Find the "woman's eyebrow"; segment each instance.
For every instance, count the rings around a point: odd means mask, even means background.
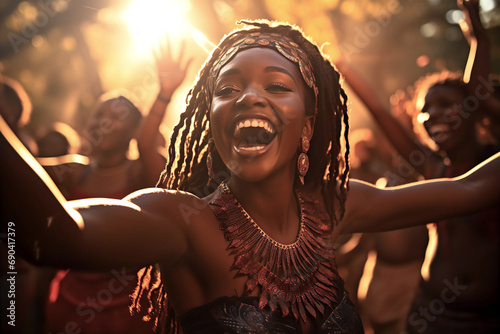
[[[283,73],[287,75],[296,83],[296,81],[294,77],[287,69],[277,66],[269,66],[264,69],[264,73],[277,72]],[[240,70],[236,68],[232,68],[220,73],[218,77],[218,79],[228,76],[229,76],[241,73],[241,71]]]
[[[232,68],[220,73],[219,74],[218,78],[221,78],[227,76],[238,74],[240,73],[240,70],[236,69],[237,68]]]
[[[269,66],[264,69],[265,74],[266,73],[273,72],[280,72],[286,74],[291,77],[294,82],[296,83],[294,76],[287,70],[284,68],[276,66]]]

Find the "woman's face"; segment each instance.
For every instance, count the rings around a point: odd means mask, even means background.
[[[425,97],[425,102],[421,112],[425,115],[424,125],[431,139],[443,150],[450,150],[458,147],[465,140],[474,140],[474,130],[474,121],[470,118],[470,114],[465,110],[463,105],[464,99],[463,93],[458,89],[445,86],[434,86],[429,89]]]
[[[293,178],[296,163],[295,158],[301,136],[306,135],[310,139],[312,132],[313,116],[305,116],[305,108],[307,89],[297,65],[290,61],[274,50],[266,48],[252,48],[240,52],[222,68],[215,82],[214,92],[210,117],[212,134],[217,149],[226,166],[241,179],[251,182],[261,181],[278,173],[284,173]]]
[[[117,99],[114,99],[103,102],[93,114],[89,122],[87,129],[84,134],[84,139],[89,140],[93,150],[101,152],[127,149],[137,124],[134,124],[136,119],[126,102]]]

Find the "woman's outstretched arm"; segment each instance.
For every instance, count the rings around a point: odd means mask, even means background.
[[[391,188],[380,189],[360,181],[351,181],[346,204],[346,213],[341,223],[341,233],[366,232],[376,232],[404,228],[449,218],[470,214],[491,206],[500,204],[500,152],[462,176],[451,179],[438,179],[418,182]]]
[[[48,175],[21,143],[8,127],[4,120],[0,116],[0,146],[2,154],[2,162],[0,166],[2,211],[1,209],[2,229],[15,229],[17,253],[35,264],[90,270],[103,270],[120,266],[140,266],[159,261],[166,263],[180,259],[187,251],[187,243],[183,228],[183,216],[180,210],[182,203],[188,201],[192,205],[194,199],[190,195],[158,189],[144,190],[133,194],[124,200],[94,199],[67,202]]]

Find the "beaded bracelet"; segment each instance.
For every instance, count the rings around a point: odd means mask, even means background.
[[[159,94],[157,96],[157,100],[161,101],[167,104],[172,100],[168,97],[165,97]]]

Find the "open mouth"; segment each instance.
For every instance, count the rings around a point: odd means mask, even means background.
[[[266,119],[254,119],[246,119],[238,122],[235,127],[233,137],[234,135],[233,143],[236,150],[241,153],[248,152],[259,152],[266,149],[276,136],[276,131],[273,125]]]
[[[428,130],[429,135],[436,143],[442,142],[447,139],[448,136],[451,131],[451,129],[449,125],[443,124],[437,124],[429,127]]]

